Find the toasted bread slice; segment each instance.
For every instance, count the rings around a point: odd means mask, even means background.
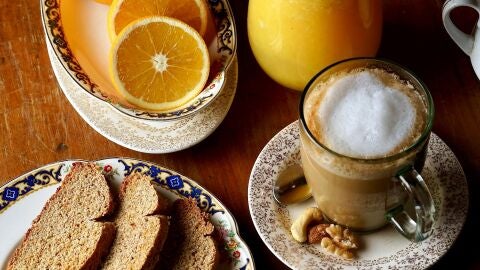
[[[7,269],[98,269],[102,256],[107,252],[115,234],[115,229],[112,223],[95,221],[98,219],[104,217],[112,212],[114,207],[112,193],[106,180],[93,163],[77,163],[73,167],[53,196],[47,202],[39,215],[33,222],[24,239],[17,248],[7,264]]]
[[[158,262],[160,253],[168,233],[168,218],[156,213],[165,213],[168,206],[168,201],[160,195],[148,178],[140,174],[136,173],[126,177],[121,186],[119,195],[120,199],[119,209],[114,222],[117,229],[117,233],[110,251],[103,265],[102,269],[152,269]]]
[[[212,235],[214,231],[214,227],[210,221],[208,214],[202,212],[193,198],[179,199],[174,202],[173,207],[170,230],[164,249],[162,252],[160,269],[176,269],[180,270],[195,269],[201,269],[203,270],[214,269],[217,263],[219,255]]]

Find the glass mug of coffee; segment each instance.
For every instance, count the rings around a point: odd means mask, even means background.
[[[380,228],[389,222],[408,239],[417,242],[425,239],[432,234],[435,209],[429,190],[419,173],[423,167],[434,116],[433,100],[425,85],[409,71],[391,62],[370,58],[356,58],[339,62],[326,68],[315,76],[307,85],[300,102],[300,123],[301,155],[304,172],[316,203],[327,219],[358,231],[370,231]],[[408,211],[407,202],[413,204],[413,211]]]

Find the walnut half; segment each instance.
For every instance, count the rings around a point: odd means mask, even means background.
[[[358,242],[354,235],[348,229],[341,227],[343,226],[331,224],[327,229],[326,227],[326,231],[337,245],[345,249],[357,249],[358,247]]]
[[[354,258],[354,256],[352,252],[346,249],[340,247],[335,244],[332,239],[331,239],[327,237],[323,238],[321,242],[321,246],[331,253],[344,258],[350,260]]]
[[[355,258],[352,250],[357,249],[359,245],[357,240],[355,236],[347,229],[339,225],[329,224],[319,224],[309,229],[308,237],[308,243],[319,243],[320,241],[321,246],[329,252],[337,255],[349,260]]]

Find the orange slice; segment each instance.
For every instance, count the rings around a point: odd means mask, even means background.
[[[113,82],[118,91],[131,103],[142,108],[153,110],[168,110],[182,105],[191,100],[201,92],[207,81],[209,73],[209,56],[207,48],[203,39],[192,27],[176,19],[159,16],[154,16],[135,21],[130,24],[120,33],[112,46],[110,53],[110,71]]]
[[[116,36],[123,28],[133,21],[142,18],[150,16],[165,16],[178,19],[186,23],[192,27],[203,36],[207,30],[208,18],[208,7],[204,0],[118,0],[114,0],[108,12],[108,30],[111,40],[114,40]]]

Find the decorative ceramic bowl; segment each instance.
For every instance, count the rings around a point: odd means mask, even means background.
[[[174,120],[194,113],[210,104],[218,95],[221,91],[225,82],[226,72],[236,53],[236,32],[233,14],[228,0],[207,0],[215,24],[216,32],[208,43],[211,65],[209,78],[203,91],[191,101],[178,108],[166,111],[152,111],[139,108],[129,103],[115,90],[108,73],[108,57],[111,44],[108,36],[107,25],[107,15],[109,6],[98,3],[93,0],[40,0],[42,20],[48,41],[54,49],[55,54],[69,75],[88,93],[112,106],[122,112],[133,117],[150,120]]]

